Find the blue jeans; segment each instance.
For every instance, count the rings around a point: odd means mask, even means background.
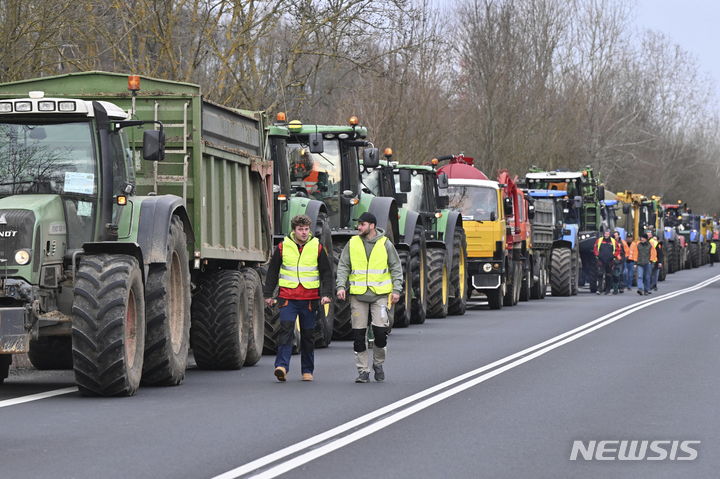
[[[651,279],[650,284],[651,282],[651,288],[656,288],[659,276],[659,269],[657,261],[656,263],[652,263],[652,272]]]
[[[651,282],[652,264],[641,265],[639,263],[637,266],[637,282],[638,290],[650,291],[651,287]]]
[[[284,367],[288,372],[292,352],[296,318],[299,319],[301,338],[300,350],[301,354],[301,373],[314,373],[314,340],[316,316],[319,300],[291,300],[279,298],[279,304],[280,310],[280,326],[278,335],[275,367]]]
[[[633,261],[626,261],[625,266],[625,283],[627,288],[630,289],[632,288],[632,284],[634,275],[634,268],[635,262]]]

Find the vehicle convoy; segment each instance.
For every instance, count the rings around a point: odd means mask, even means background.
[[[702,217],[688,210],[682,213],[682,218],[678,230],[678,234],[683,237],[688,245],[688,255],[691,268],[696,268],[705,264],[704,261],[705,240],[701,231],[701,221]]]
[[[85,395],[131,396],[141,384],[163,386],[179,384],[183,380],[190,345],[198,367],[206,369],[236,369],[259,361],[263,346],[263,303],[261,281],[256,268],[268,259],[272,247],[271,212],[272,164],[265,160],[263,116],[245,114],[205,101],[198,85],[101,72],[87,72],[0,84],[0,207],[2,298],[0,313],[0,379],[7,377],[10,355],[27,352],[33,365],[40,369],[72,368],[80,391]],[[137,126],[153,127],[140,135]]]
[[[352,116],[348,125],[305,125],[295,119],[288,123],[289,136],[286,147],[288,160],[290,189],[293,196],[319,201],[315,203],[308,202],[303,210],[300,201],[297,209],[288,208],[287,214],[283,215],[284,230],[289,229],[289,220],[295,213],[304,212],[314,221],[324,223],[322,232],[323,244],[331,243],[335,268],[346,243],[356,233],[357,219],[365,210],[374,214],[378,220],[377,227],[384,230],[387,237],[395,243],[397,251],[409,251],[410,247],[400,241],[398,207],[393,197],[378,197],[363,189],[361,181],[362,168],[373,168],[378,165],[380,160],[378,151],[367,139],[367,128],[360,126],[357,118]],[[333,339],[351,339],[352,333],[349,302],[336,300],[334,304]],[[361,157],[365,164],[361,167]]]
[[[449,208],[461,211],[467,244],[467,273],[469,280],[469,292],[478,291],[486,296],[490,309],[501,309],[505,304],[514,305],[519,299],[523,267],[522,246],[515,249],[515,242],[507,238],[515,234],[508,219],[513,213],[513,198],[504,198],[504,185],[490,179],[473,165],[473,159],[460,154],[438,157],[437,161],[450,161],[438,169],[438,173],[445,173],[448,178]]]
[[[412,322],[422,322],[427,317],[441,317],[464,314],[468,295],[468,286],[466,262],[466,240],[461,213],[447,208],[448,203],[446,174],[437,174],[432,166],[399,164],[390,160],[393,150],[385,149],[386,160],[365,175],[364,182],[368,188],[385,196],[394,196],[400,207],[400,228],[406,243],[411,244],[410,254],[412,286]],[[423,239],[418,242],[409,239],[418,237]]]
[[[568,198],[564,214],[563,238],[557,247],[553,247],[550,272],[551,286],[553,296],[567,296],[577,294],[581,268],[585,280],[589,283],[591,292],[597,291],[597,269],[593,249],[604,228],[602,216],[604,193],[604,188],[595,177],[592,168],[588,167],[580,171],[543,171],[534,167],[526,174],[525,183],[528,189],[555,190],[564,191]]]

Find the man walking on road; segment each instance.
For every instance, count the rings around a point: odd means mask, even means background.
[[[651,287],[652,290],[657,291],[657,285],[659,274],[660,269],[662,269],[664,261],[664,249],[662,244],[657,239],[653,234],[651,230],[648,233],[648,242],[652,245],[656,252],[656,260],[652,264]]]
[[[610,236],[610,230],[605,230],[602,237],[595,242],[594,253],[597,261],[598,271],[598,278],[602,281],[604,275],[604,285],[605,295],[609,294],[612,286],[614,282],[613,279],[615,263],[620,257],[619,245],[616,243],[615,239]],[[600,282],[598,285],[597,294],[601,294]],[[617,289],[615,289],[614,294],[617,294]]]
[[[343,250],[338,264],[336,283],[338,300],[347,300],[347,286],[349,282],[349,295],[356,367],[358,371],[357,383],[368,383],[371,364],[367,341],[368,316],[371,317],[372,332],[374,336],[372,363],[375,380],[379,382],[385,379],[383,365],[386,355],[386,348],[390,314],[390,305],[399,302],[403,279],[402,263],[394,246],[381,229],[376,228],[377,220],[373,214],[365,212],[358,219],[358,227],[359,235],[352,237]]]
[[[637,243],[637,240],[633,240],[632,234],[628,234],[626,242],[628,247],[627,252],[625,267],[625,283],[628,290],[631,290],[634,277],[635,258],[633,255],[633,245]]]
[[[618,293],[618,288],[620,293],[624,293],[626,285],[625,280],[625,265],[629,251],[629,248],[626,242],[621,237],[619,231],[613,231],[613,238],[615,239],[621,257],[616,262],[613,277],[614,294]]]
[[[652,269],[652,263],[657,261],[656,251],[654,247],[648,242],[646,234],[641,234],[639,242],[634,242],[631,248],[631,253],[636,260],[637,268],[637,284],[638,288],[637,293],[640,295],[646,295],[650,294],[650,280]]]
[[[310,233],[311,219],[305,215],[297,215],[291,219],[292,232],[276,248],[269,264],[264,289],[265,303],[272,308],[275,302],[273,296],[276,288],[279,284],[278,299],[280,311],[280,326],[278,336],[274,374],[279,381],[285,382],[292,353],[295,323],[299,317],[301,338],[301,372],[303,381],[313,381],[314,363],[315,322],[318,309],[318,302],[322,305],[331,303],[332,285],[332,271],[328,257],[318,239]]]

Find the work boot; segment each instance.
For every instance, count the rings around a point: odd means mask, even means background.
[[[382,365],[373,365],[374,375],[374,377],[375,381],[380,382],[384,381],[385,377],[384,371]]]
[[[597,295],[601,295],[601,293],[599,290],[597,291],[596,292]]]
[[[302,381],[306,381],[310,382],[314,380],[313,375],[312,373],[303,373],[302,376]]]
[[[618,290],[614,290],[612,293],[613,295],[617,295],[618,294]]]
[[[274,373],[278,381],[283,382],[287,381],[286,380],[286,376],[287,370],[283,367],[280,366],[275,368]]]
[[[639,295],[643,295],[643,291],[639,289],[637,291],[638,296]]]
[[[369,381],[369,372],[367,371],[361,371],[358,376],[355,380],[356,383],[368,383]]]

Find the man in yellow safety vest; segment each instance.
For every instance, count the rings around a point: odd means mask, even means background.
[[[336,282],[338,300],[347,300],[348,283],[355,357],[358,372],[357,383],[368,383],[371,363],[367,343],[368,316],[370,315],[374,338],[372,364],[375,380],[379,382],[385,379],[383,365],[386,355],[387,334],[389,329],[390,305],[398,302],[402,291],[403,273],[399,256],[393,244],[385,235],[383,230],[376,227],[377,221],[373,214],[365,212],[358,219],[358,227],[359,235],[352,237],[343,250],[338,264]]]
[[[291,219],[292,232],[276,247],[268,267],[264,289],[265,303],[271,307],[275,304],[274,293],[279,285],[278,301],[280,310],[279,315],[279,329],[274,374],[279,381],[285,382],[292,352],[295,323],[299,318],[301,338],[300,343],[302,381],[313,381],[314,363],[315,322],[319,304],[327,304],[331,303],[332,285],[332,271],[327,254],[317,238],[310,232],[312,221],[307,215],[297,215]]]

